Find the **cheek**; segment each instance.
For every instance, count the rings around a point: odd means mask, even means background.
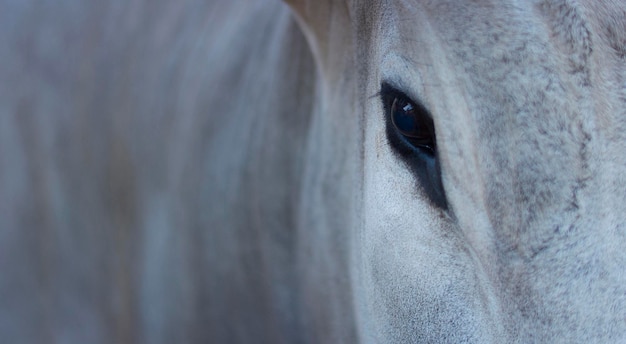
[[[382,340],[401,340],[415,339],[418,335],[422,340],[435,339],[439,331],[450,332],[443,327],[453,324],[461,342],[463,338],[486,339],[491,335],[476,330],[478,324],[486,322],[492,308],[482,287],[481,278],[459,232],[442,212],[436,209],[415,190],[415,178],[410,171],[392,152],[386,142],[382,123],[368,123],[365,141],[363,221],[358,233],[355,250],[356,275],[355,292],[359,313],[363,315],[361,328],[375,338]]]

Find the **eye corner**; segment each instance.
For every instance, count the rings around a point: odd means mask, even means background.
[[[400,91],[398,87],[394,87],[391,83],[384,81],[381,84],[380,91],[379,93],[384,104],[385,105],[390,107],[393,104],[391,104],[396,97],[402,97],[411,100],[411,98],[407,96],[404,92]]]

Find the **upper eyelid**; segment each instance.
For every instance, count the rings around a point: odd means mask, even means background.
[[[416,100],[407,93],[403,91],[399,88],[387,82],[383,82],[381,85],[381,90],[377,93],[383,98],[392,96],[396,97],[400,97],[404,98],[412,103],[417,105],[423,107],[420,101]]]
[[[386,82],[381,83],[381,88],[379,94],[383,97],[392,95],[405,97],[406,98],[412,101],[411,97],[409,97],[403,92],[397,88]]]
[[[389,100],[389,98],[394,97],[402,97],[404,98],[414,105],[415,108],[431,120],[434,120],[430,112],[426,106],[420,101],[415,99],[396,87],[391,84],[387,82],[383,81],[381,85],[381,90],[377,93],[381,98],[384,102]]]

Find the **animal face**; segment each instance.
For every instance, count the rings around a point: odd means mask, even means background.
[[[161,0],[56,1],[54,6],[31,0],[0,1],[0,343],[136,343],[395,343],[624,342],[626,338],[626,193],[626,6],[618,0],[472,0],[286,0],[171,1]]]
[[[622,183],[622,161],[624,118],[624,59],[616,48],[624,40],[605,28],[625,25],[597,15],[595,11],[625,13],[613,3],[576,3],[564,1],[486,3],[480,2],[459,4],[451,1],[388,1],[375,3],[293,3],[324,79],[323,93],[330,104],[323,115],[329,126],[319,129],[329,136],[346,135],[345,129],[362,124],[342,148],[350,152],[340,158],[351,162],[360,198],[351,232],[351,279],[361,335],[376,341],[463,342],[614,340],[623,336],[623,312],[605,312],[606,308],[624,309],[623,269],[615,262],[623,260],[619,247],[623,242],[625,193],[616,186]],[[603,307],[596,300],[607,300]]]

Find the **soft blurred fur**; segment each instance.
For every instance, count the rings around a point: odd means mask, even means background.
[[[288,5],[274,1],[62,1],[58,3],[0,0],[0,307],[0,343],[134,343],[209,342],[213,343],[494,342],[618,342],[626,340],[626,214],[626,21],[625,4],[615,1],[371,1],[291,0]],[[425,104],[434,117],[448,210],[439,209],[425,197],[414,174],[386,142],[382,107],[377,95],[384,80]]]

